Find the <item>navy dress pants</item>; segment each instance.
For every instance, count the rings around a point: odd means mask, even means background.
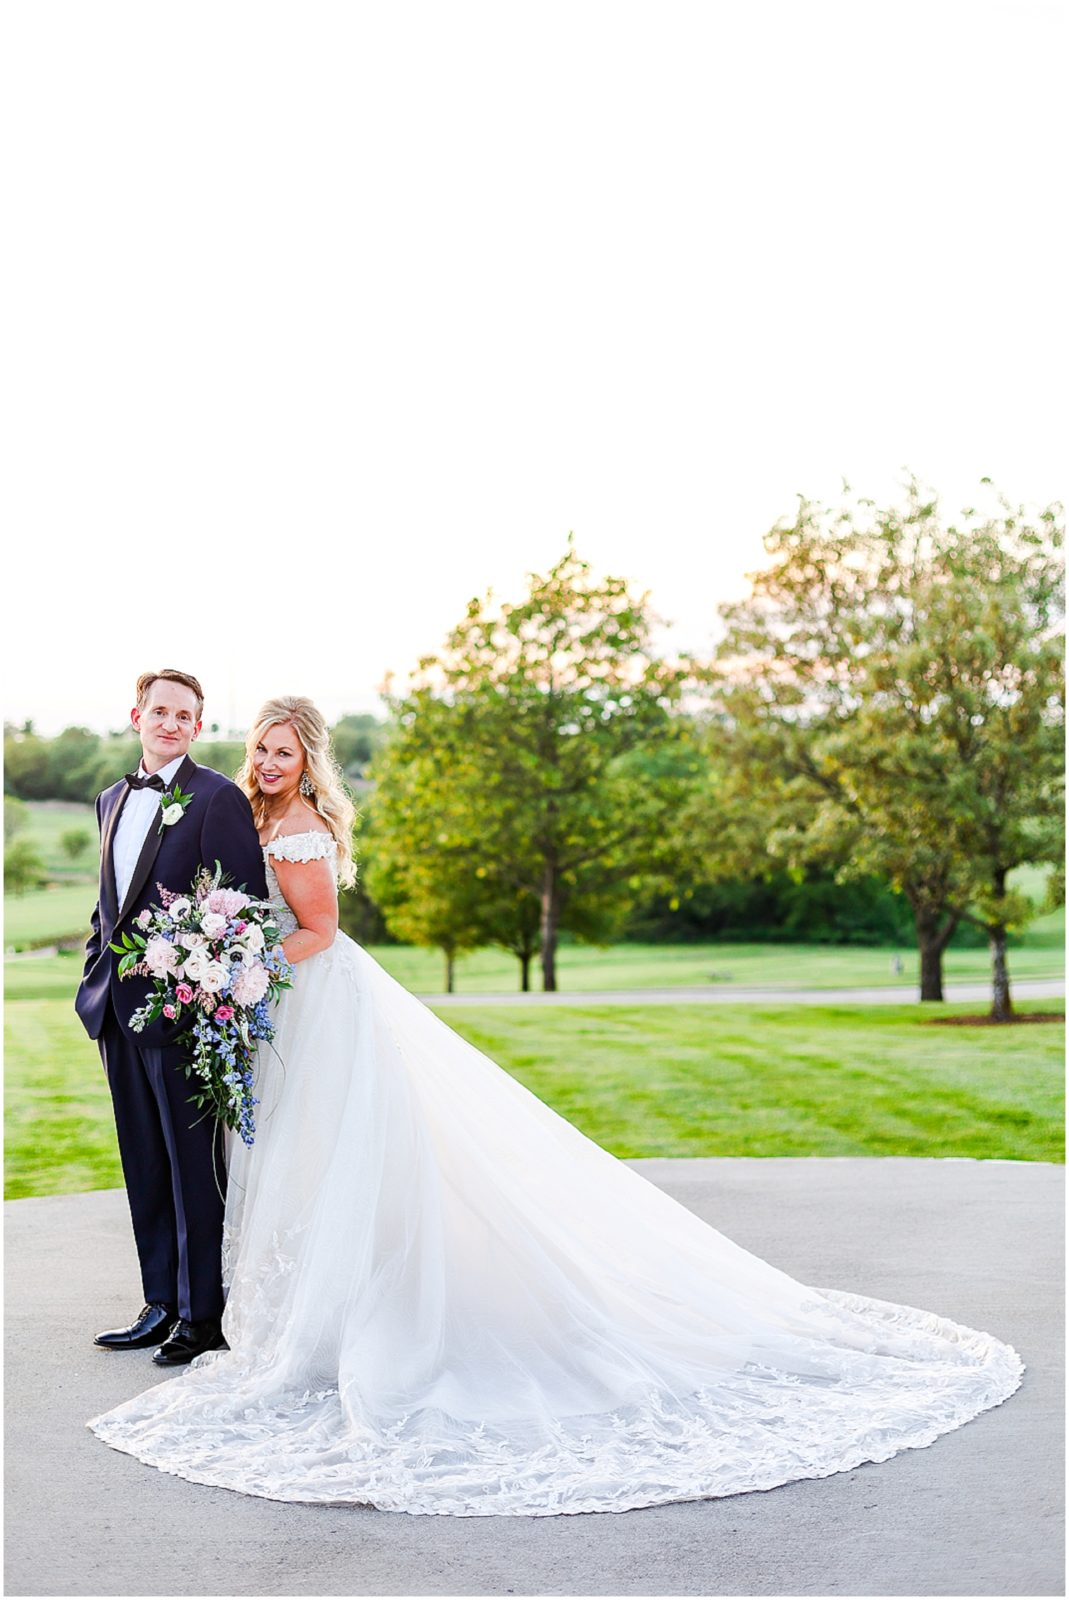
[[[226,1178],[222,1133],[212,1114],[200,1110],[188,1100],[196,1085],[181,1068],[188,1053],[180,1048],[145,1049],[121,1029],[110,1006],[99,1044],[112,1098],[119,1148],[146,1300],[176,1306],[180,1317],[198,1321],[220,1318],[224,1304],[221,1276],[222,1229]]]

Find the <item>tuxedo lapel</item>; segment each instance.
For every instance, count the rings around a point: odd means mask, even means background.
[[[113,929],[118,921],[118,896],[112,851],[115,833],[119,817],[130,791],[125,783],[116,795],[109,814],[105,821],[101,849],[101,873],[100,896],[103,910],[107,913],[107,926]]]
[[[117,919],[121,920],[127,908],[136,902],[150,876],[162,843],[166,829],[162,828],[158,819],[154,818],[146,836]],[[172,790],[176,787],[183,787],[192,780],[197,770],[196,764],[187,756],[168,786]]]

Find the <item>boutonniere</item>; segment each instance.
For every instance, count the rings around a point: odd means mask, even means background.
[[[165,827],[171,827],[181,820],[194,795],[190,792],[184,793],[177,782],[173,789],[163,791],[160,797],[161,816],[158,832],[162,833]]]

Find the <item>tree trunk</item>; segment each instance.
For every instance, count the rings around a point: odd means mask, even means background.
[[[530,992],[530,969],[531,951],[525,951],[519,955],[519,959],[521,968],[521,991],[525,993]]]
[[[935,939],[923,936],[918,927],[918,938],[920,961],[920,1001],[943,1001],[942,948]]]
[[[1007,960],[1007,929],[1005,921],[997,914],[997,902],[1006,896],[1006,870],[996,868],[992,876],[996,909],[988,930],[992,964],[992,1002],[990,1016],[993,1021],[1009,1022],[1013,1016]]]
[[[944,1001],[942,960],[945,949],[959,921],[958,915],[947,913],[940,922],[941,913],[932,911],[925,906],[913,903],[920,967],[920,1001]]]
[[[446,992],[452,994],[454,991],[454,970],[455,960],[454,953],[450,950],[445,951],[445,962]]]
[[[1013,1012],[1006,955],[1007,931],[1003,923],[991,925],[989,932],[989,938],[992,961],[992,980],[993,984],[991,1014],[992,1021],[1005,1022],[1012,1020]]]
[[[559,885],[555,859],[547,855],[544,865],[541,904],[540,935],[543,991],[555,992],[557,988],[556,975],[556,956],[559,916]]]

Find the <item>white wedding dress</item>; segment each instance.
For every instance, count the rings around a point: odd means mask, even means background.
[[[806,1287],[724,1237],[578,1132],[392,980],[370,955],[340,932],[330,949],[301,963],[280,1006],[275,1050],[260,1053],[256,1145],[233,1145],[224,1252],[226,1351],[218,1351],[88,1424],[107,1443],[181,1478],[268,1498],[450,1515],[539,1515],[609,1511],[758,1490],[850,1469],[932,1441],[1006,1399],[1019,1385],[1024,1364],[1008,1344],[926,1311],[835,1290]],[[310,832],[268,846],[268,885],[279,900],[270,854],[301,861],[335,851],[330,836]]]

